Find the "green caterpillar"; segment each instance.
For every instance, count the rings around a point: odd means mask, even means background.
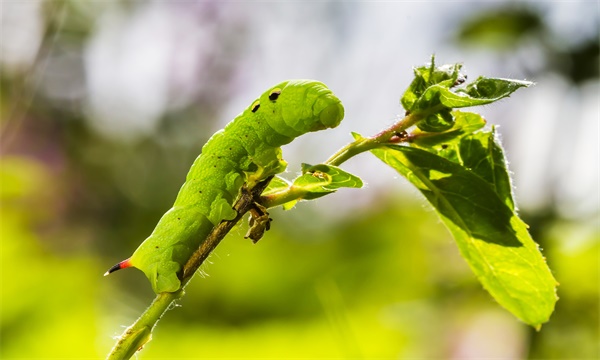
[[[238,215],[232,207],[244,183],[249,188],[273,175],[283,172],[288,164],[282,159],[281,146],[289,143],[295,138],[308,132],[337,127],[344,115],[344,109],[339,99],[322,83],[310,80],[289,80],[276,85],[263,94],[223,129],[214,134],[203,147],[201,155],[195,160],[178,195],[172,208],[163,215],[153,232],[138,248],[130,258],[117,264],[107,271],[106,275],[117,270],[129,267],[135,267],[143,271],[150,281],[155,292],[174,292],[180,289],[183,266],[215,226],[223,220],[232,220]]]

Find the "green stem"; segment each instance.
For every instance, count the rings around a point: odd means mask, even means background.
[[[289,187],[277,192],[272,193],[268,195],[262,196],[260,198],[260,204],[268,208],[276,207],[287,203],[295,200],[302,199],[306,192],[304,189],[298,188],[291,184]]]
[[[411,114],[374,136],[367,138],[360,138],[342,148],[326,161],[324,164],[338,166],[349,159],[363,152],[389,144],[399,142],[397,141],[393,141],[395,138],[401,141],[400,134],[415,124],[423,116]]]
[[[173,293],[164,293],[158,294],[154,300],[141,316],[129,327],[125,331],[121,336],[111,351],[107,358],[111,360],[129,359],[150,340],[152,330],[158,321],[170,306],[172,302],[183,296],[183,289]]]

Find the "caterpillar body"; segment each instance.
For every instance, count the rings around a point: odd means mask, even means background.
[[[113,266],[105,275],[122,268],[135,267],[144,272],[156,293],[178,291],[181,287],[181,274],[183,266],[208,235],[213,228],[223,220],[232,220],[238,215],[232,207],[244,183],[250,189],[257,183],[285,170],[287,163],[282,159],[281,146],[289,143],[295,138],[308,132],[336,127],[343,119],[344,109],[339,99],[321,82],[310,80],[289,80],[276,85],[265,92],[223,129],[214,134],[203,147],[201,152],[191,167],[171,209],[164,214],[149,237],[138,247],[130,258]]]

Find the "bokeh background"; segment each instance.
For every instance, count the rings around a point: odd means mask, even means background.
[[[1,254],[0,357],[5,358],[103,358],[122,329],[133,321],[154,297],[142,272],[130,270],[103,277],[104,270],[131,254],[170,206],[190,166],[205,141],[271,85],[288,78],[316,78],[328,84],[346,105],[346,119],[338,129],[304,136],[283,149],[290,179],[299,171],[301,162],[318,163],[351,140],[350,131],[372,135],[404,113],[397,101],[412,78],[412,66],[425,64],[434,53],[439,63],[462,62],[471,80],[480,75],[533,80],[537,84],[499,103],[478,109],[501,133],[514,178],[519,208],[560,284],[556,312],[539,333],[523,324],[497,305],[475,280],[450,236],[422,197],[394,172],[366,153],[343,165],[368,183],[361,190],[348,189],[288,211],[273,210],[274,228],[256,246],[242,239],[246,225],[238,227],[216,250],[177,308],[167,313],[140,358],[415,358],[590,359],[600,357],[599,290],[599,6],[597,1],[547,2],[298,2],[188,1],[1,1],[1,89],[0,246]]]

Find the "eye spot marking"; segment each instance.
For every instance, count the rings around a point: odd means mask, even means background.
[[[269,95],[269,100],[274,101],[276,101],[280,95],[281,93],[281,89],[277,88],[276,87]]]
[[[443,144],[441,145],[442,149],[447,149],[448,147],[448,145],[447,144]]]
[[[177,220],[178,220],[182,219],[178,217]]]
[[[155,246],[156,249],[159,249],[159,246]]]
[[[260,107],[260,101],[258,100],[256,101],[255,101],[251,107],[251,110],[254,114]]]

